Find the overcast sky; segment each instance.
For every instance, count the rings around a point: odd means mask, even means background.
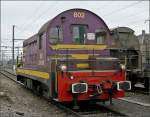
[[[105,21],[109,28],[113,28],[119,26],[125,26],[129,27],[133,29],[137,35],[140,34],[143,29],[147,32],[149,31],[148,26],[148,22],[145,22],[145,20],[148,20],[149,14],[149,6],[148,1],[140,1],[142,2],[136,1],[106,1],[108,2],[100,1],[2,1],[1,4],[1,33],[2,45],[7,45],[11,46],[12,44],[11,39],[12,41],[12,25],[15,25],[15,38],[21,38],[25,39],[38,32],[39,28],[47,21],[63,11],[66,10],[73,8],[82,8],[87,9],[97,14],[98,15]],[[15,42],[15,46],[20,46],[22,42]]]

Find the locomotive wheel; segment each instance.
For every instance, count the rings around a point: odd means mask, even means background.
[[[136,83],[135,81],[131,81],[131,87],[133,90]]]
[[[149,79],[150,78],[146,77],[144,82],[144,86],[147,91],[149,88]]]
[[[41,95],[42,97],[43,93],[43,89],[41,85],[38,85],[36,89],[36,91],[37,95]]]
[[[134,78],[132,78],[128,80],[131,81],[131,89],[134,89],[134,87],[137,82],[138,81]]]
[[[138,80],[138,77],[134,74],[133,74],[129,77],[129,81],[131,81],[131,89],[135,90],[134,89],[134,87]]]
[[[22,82],[23,83],[25,88],[27,88],[27,83],[26,79],[23,79]]]

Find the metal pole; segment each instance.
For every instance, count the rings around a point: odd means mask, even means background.
[[[1,35],[0,37],[0,64],[1,62]]]
[[[150,33],[150,0],[149,1],[149,35]]]
[[[150,47],[150,44],[149,46],[150,42],[150,0],[149,1],[149,20],[148,18],[149,24],[149,33],[147,41],[148,43],[148,51],[147,49],[148,53],[148,69],[150,65],[150,49],[149,51]],[[150,92],[150,70],[148,70],[148,75],[149,81],[148,79],[149,83],[148,82],[149,85],[148,89]]]
[[[14,63],[15,65],[14,60],[14,35],[15,37],[14,32],[15,25],[13,25],[12,34],[12,60],[13,70],[14,68]]]
[[[149,59],[148,62],[149,60],[148,64],[150,65],[150,0],[149,1],[149,30],[148,43],[148,53],[149,57],[148,55]]]

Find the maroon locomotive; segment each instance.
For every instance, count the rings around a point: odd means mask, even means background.
[[[102,19],[98,16],[90,11],[83,9],[73,9],[62,12],[54,18],[43,25],[37,34],[36,34],[23,42],[23,53],[22,62],[17,69],[17,80],[23,83],[27,87],[43,95],[56,101],[65,103],[75,101],[75,102],[82,101],[101,101],[99,100],[105,101],[124,96],[125,90],[130,90],[131,88],[130,82],[125,80],[125,73],[124,66],[120,64],[118,59],[110,57],[110,53],[108,47],[111,46],[111,37],[110,30]]]

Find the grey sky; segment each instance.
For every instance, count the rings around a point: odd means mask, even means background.
[[[140,34],[143,29],[147,31],[148,33],[148,22],[145,23],[145,20],[148,20],[149,10],[149,8],[148,1],[144,1],[140,2],[136,1],[106,1],[108,2],[100,1],[21,1],[2,1],[1,4],[1,31],[2,45],[7,45],[11,46],[12,32],[12,25],[16,25],[15,32],[15,37],[18,38],[27,38],[36,33],[43,24],[47,21],[63,11],[68,9],[75,8],[84,8],[90,10],[98,15],[105,21],[109,28],[113,28],[119,26],[126,26],[131,28],[135,30],[135,34]],[[22,42],[15,42],[15,46],[20,46]]]

